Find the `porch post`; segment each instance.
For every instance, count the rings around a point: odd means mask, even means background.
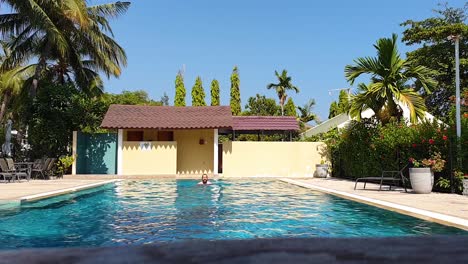
[[[218,129],[214,129],[214,137],[213,135],[214,143],[214,154],[213,175],[217,175],[218,173]]]
[[[72,142],[72,155],[73,159],[72,170],[72,175],[76,175],[77,165],[77,131],[73,131]]]
[[[118,175],[122,175],[123,173],[123,129],[118,129],[117,149],[117,173]]]

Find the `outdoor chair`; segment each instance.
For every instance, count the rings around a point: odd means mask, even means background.
[[[51,160],[50,158],[45,158],[47,159],[36,159],[34,162],[32,169],[32,174],[35,175],[42,176],[43,179],[47,178],[46,177],[46,173],[47,167],[48,167]]]
[[[50,158],[50,160],[46,168],[45,173],[47,177],[47,178],[51,179],[49,178],[53,177],[54,173],[54,169],[56,164],[56,160],[58,159],[55,158]]]
[[[382,185],[384,184],[389,186],[389,190],[391,190],[392,186],[398,186],[398,183],[401,182],[406,193],[407,192],[406,183],[409,180],[404,176],[403,172],[408,166],[410,164],[406,164],[401,170],[397,171],[382,171],[382,173],[380,177],[376,176],[377,177],[365,177],[357,178],[355,182],[354,190],[356,190],[357,184],[359,182],[363,182],[364,184],[364,190],[366,187],[367,182],[374,182],[372,183],[378,182],[380,183],[379,190],[380,192],[382,189]]]
[[[0,171],[1,169],[0,175],[4,177],[5,183],[7,179],[9,179],[8,181],[9,183],[12,179],[14,181],[15,177],[18,181],[18,176],[13,172],[10,171],[7,163],[4,158],[0,158]]]
[[[22,177],[28,181],[30,180],[30,176],[27,168],[23,168],[20,166],[15,165],[15,164],[12,158],[5,158],[6,161],[8,166],[9,172],[16,174],[18,180],[19,182]]]

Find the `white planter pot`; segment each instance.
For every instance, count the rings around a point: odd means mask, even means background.
[[[328,174],[328,167],[330,167],[326,164],[316,164],[316,170],[314,176],[314,177],[319,178],[326,178]]]
[[[411,168],[409,169],[410,179],[411,185],[414,192],[420,194],[424,194],[431,193],[433,187],[434,181],[434,175],[431,169],[429,168]]]
[[[468,179],[464,179],[463,182],[463,195],[467,195],[468,197]]]

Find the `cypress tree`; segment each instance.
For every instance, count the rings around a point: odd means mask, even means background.
[[[337,101],[333,101],[330,106],[329,111],[329,115],[328,117],[329,119],[334,117],[340,114],[339,112],[339,108],[337,103],[335,102]]]
[[[219,106],[220,104],[220,93],[219,83],[215,78],[211,83],[211,106]]]
[[[285,104],[284,111],[285,116],[297,116],[296,107],[291,97],[287,100],[287,103]]]
[[[183,76],[181,72],[179,72],[176,77],[175,84],[175,89],[174,106],[185,106],[186,104],[185,100],[186,94],[186,90],[184,84]]]
[[[195,85],[193,86],[192,91],[192,106],[206,106],[205,99],[205,95],[204,90],[202,85],[202,81],[200,77],[198,76],[196,79]]]
[[[239,74],[237,66],[236,65],[233,69],[231,76],[231,81],[230,100],[230,104],[231,110],[233,115],[240,115],[241,113],[241,108],[240,87],[240,83]]]
[[[340,113],[346,113],[348,112],[350,107],[349,104],[349,98],[348,91],[344,90],[341,90],[339,94],[338,106]]]

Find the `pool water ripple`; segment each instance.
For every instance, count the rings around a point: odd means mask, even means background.
[[[433,223],[347,200],[326,194],[275,181],[259,180],[248,180],[216,181],[210,186],[198,186],[194,180],[156,180],[152,181],[123,181],[114,186],[104,187],[27,204],[19,208],[0,212],[0,248],[49,247],[100,246],[155,243],[197,239],[219,240],[224,239],[242,239],[280,237],[360,237],[450,234],[468,234],[462,230]]]

